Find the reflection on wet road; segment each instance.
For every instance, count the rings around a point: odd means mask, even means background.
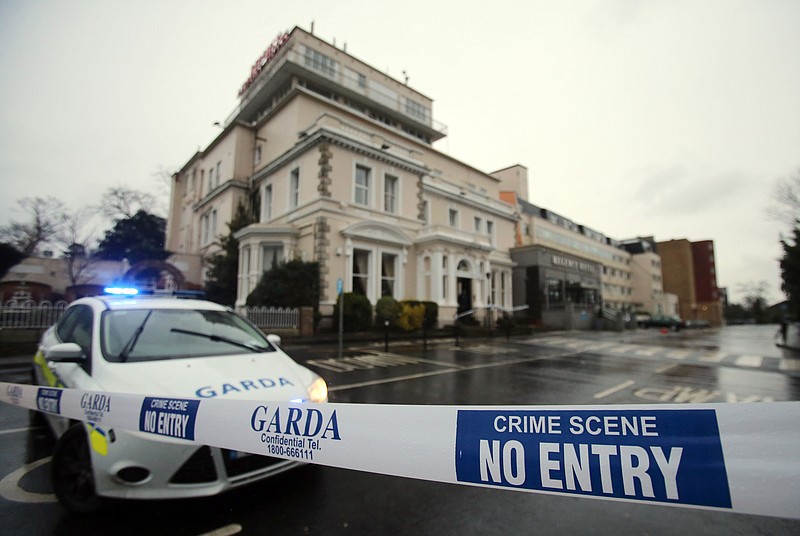
[[[86,519],[68,515],[52,500],[46,459],[52,452],[53,440],[41,425],[30,426],[28,412],[5,405],[0,406],[0,452],[3,474],[17,490],[2,492],[0,511],[5,534],[207,534],[263,533],[280,534],[488,534],[529,533],[534,526],[541,532],[576,533],[697,533],[709,531],[728,534],[794,534],[800,532],[800,522],[772,518],[471,488],[311,466],[217,497],[181,501],[120,503]],[[383,345],[352,347],[339,359],[334,346],[286,346],[288,353],[326,378],[332,401],[362,403],[477,405],[579,405],[728,402],[732,403],[800,400],[800,377],[772,346],[773,327],[744,326],[722,330],[702,330],[663,334],[655,330],[626,333],[557,333],[509,340],[503,339],[428,344],[391,344],[388,352]],[[7,372],[4,381],[26,381],[25,371]],[[39,466],[24,466],[43,459]]]

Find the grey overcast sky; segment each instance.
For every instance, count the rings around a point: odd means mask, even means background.
[[[106,188],[123,183],[140,190],[159,191],[165,208],[169,192],[155,177],[162,171],[175,171],[218,133],[212,123],[224,120],[237,104],[237,91],[248,75],[250,66],[276,35],[297,25],[309,31],[312,20],[317,35],[400,80],[405,70],[411,86],[434,100],[433,117],[447,126],[449,135],[435,147],[488,173],[518,163],[530,170],[530,201],[617,239],[653,235],[658,239],[715,240],[719,282],[737,302],[741,283],[767,281],[769,301],[781,299],[779,272],[780,235],[789,229],[767,217],[766,208],[773,203],[775,182],[800,170],[800,0],[769,0],[448,1],[413,0],[391,3],[360,0],[287,2],[267,0],[185,1],[0,0],[0,224],[25,217],[16,206],[20,198],[50,194],[74,208],[97,203]]]

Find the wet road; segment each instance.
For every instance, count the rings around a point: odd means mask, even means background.
[[[0,453],[4,478],[0,492],[0,531],[10,534],[208,534],[366,534],[506,534],[511,533],[608,534],[672,534],[676,532],[722,534],[795,534],[800,532],[800,521],[597,500],[500,491],[418,481],[311,466],[217,497],[188,501],[113,503],[101,513],[88,517],[71,516],[51,500],[47,464],[25,471],[23,465],[47,458],[54,443],[44,428],[29,427],[29,413],[3,404],[0,408]],[[382,345],[348,349],[340,360],[335,346],[297,345],[286,347],[289,354],[327,378],[331,401],[365,403],[516,405],[520,404],[581,405],[633,403],[759,402],[800,400],[800,375],[793,361],[782,360],[770,341],[775,327],[743,326],[663,334],[654,330],[623,333],[555,333],[520,339],[467,342],[456,348],[451,341],[424,349],[420,345],[392,344],[386,353]],[[27,381],[27,370],[0,369],[3,381]]]

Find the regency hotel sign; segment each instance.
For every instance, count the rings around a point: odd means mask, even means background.
[[[597,275],[597,268],[594,264],[573,259],[554,254],[552,257],[552,265],[567,268],[594,275]]]

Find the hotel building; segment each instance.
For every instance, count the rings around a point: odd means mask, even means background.
[[[433,120],[433,100],[309,32],[296,28],[279,36],[256,61],[240,91],[240,102],[209,146],[193,155],[174,176],[166,248],[176,253],[172,261],[192,281],[203,283],[205,257],[215,250],[217,237],[228,233],[227,225],[241,202],[253,211],[258,221],[236,232],[240,248],[237,303],[242,305],[261,277],[274,263],[295,259],[319,262],[321,273],[321,313],[331,314],[340,280],[344,291],[365,294],[373,304],[382,296],[438,302],[440,323],[450,322],[459,306],[480,311],[489,306],[511,308],[513,262],[509,251],[515,246],[516,207],[500,199],[505,177],[482,172],[435,149],[432,144],[446,136],[446,128]]]

